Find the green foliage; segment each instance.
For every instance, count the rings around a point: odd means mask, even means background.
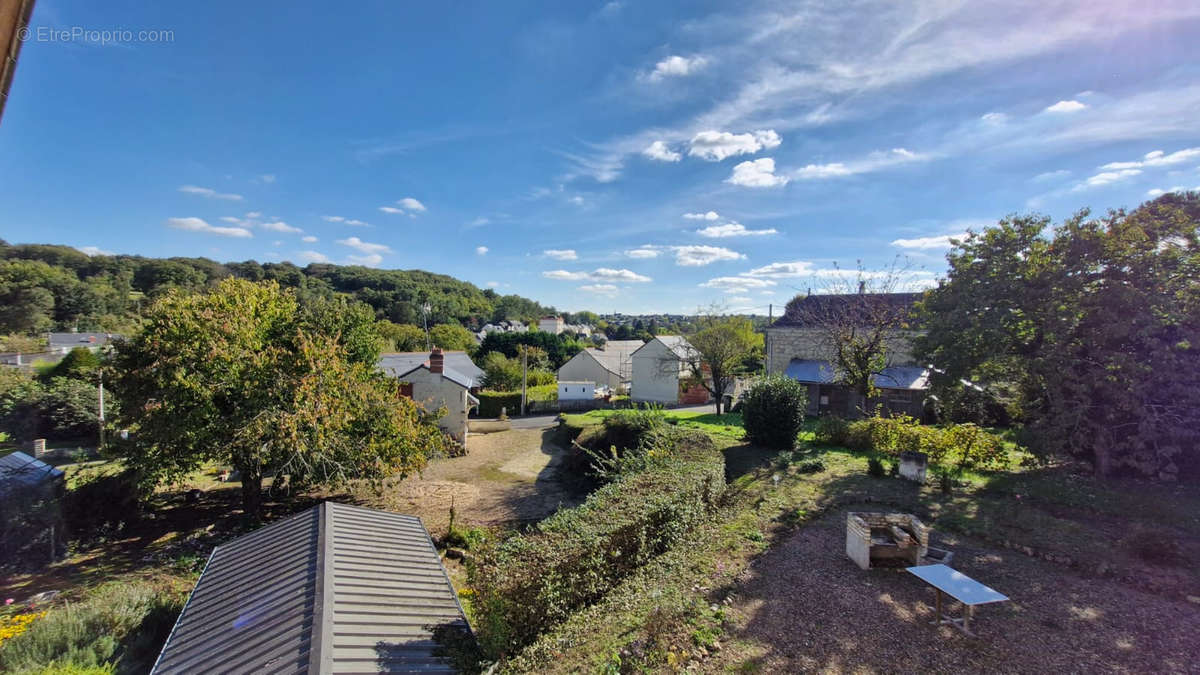
[[[1003,439],[973,424],[949,425],[941,427],[922,425],[914,418],[902,415],[893,417],[874,417],[848,423],[844,434],[846,446],[853,449],[874,451],[889,457],[898,457],[903,451],[924,452],[932,464],[959,471],[974,469],[991,470],[1003,469],[1008,464],[1008,456]]]
[[[497,391],[512,391],[520,388],[522,379],[522,367],[519,359],[511,358],[499,352],[489,352],[484,357],[480,366],[483,371],[482,383],[484,387]]]
[[[868,465],[867,472],[871,477],[882,478],[887,476],[887,472],[881,460],[875,457],[870,457],[868,460]]]
[[[23,441],[42,437],[55,440],[93,438],[98,434],[99,418],[98,414],[99,396],[96,383],[56,376],[43,384],[17,369],[3,368],[0,372],[0,429],[8,433],[14,440]],[[105,406],[106,418],[116,412],[115,398],[106,395]]]
[[[795,380],[781,375],[771,375],[757,379],[741,397],[743,422],[748,440],[754,444],[773,449],[790,449],[795,447],[797,437],[803,425],[807,403],[807,387]]]
[[[849,422],[844,418],[828,414],[819,417],[814,431],[815,440],[820,443],[837,446],[849,446]]]
[[[27,631],[5,642],[0,652],[0,670],[7,672],[105,672],[108,667],[120,672],[148,672],[182,608],[184,597],[179,593],[161,591],[145,583],[112,583],[98,587],[82,601],[51,609],[47,615],[31,624]]]
[[[1125,471],[1156,477],[1200,476],[1200,357],[1200,241],[1196,194],[1162,197],[1129,213],[1114,211],[1099,219],[1081,211],[1046,235],[1047,218],[1014,216],[967,238],[948,253],[948,280],[929,293],[922,307],[928,332],[917,344],[919,356],[946,371],[934,384],[941,388],[962,378],[984,383],[1027,422],[1034,449],[1046,454],[1068,454],[1091,460],[1102,475]]]
[[[481,391],[476,395],[480,402],[478,410],[478,416],[484,418],[499,418],[502,408],[506,410],[508,415],[520,415],[521,392],[503,392]]]
[[[625,474],[593,493],[581,507],[561,511],[542,522],[528,534],[518,535],[480,552],[476,562],[469,569],[470,584],[474,590],[475,628],[483,651],[491,658],[510,655],[569,617],[574,611],[598,600],[619,582],[682,539],[713,512],[724,486],[724,464],[720,453],[703,433],[678,434],[672,444],[653,449],[650,462],[643,470]]]
[[[700,330],[687,337],[692,349],[686,359],[693,379],[703,385],[716,399],[717,413],[721,413],[722,396],[731,390],[734,376],[745,372],[745,361],[763,353],[764,335],[755,332],[752,322],[745,317],[729,316],[707,316],[700,319]]]
[[[385,320],[381,320],[376,323],[376,330],[385,342],[385,351],[408,352],[425,351],[428,345],[425,332],[421,327],[408,324],[398,324]]]
[[[256,519],[260,505],[262,477],[270,473],[288,474],[291,485],[338,484],[353,478],[379,479],[411,472],[445,449],[444,437],[411,400],[400,396],[398,381],[375,373],[376,341],[370,314],[351,308],[336,318],[332,302],[301,311],[296,295],[274,284],[227,279],[205,294],[167,293],[148,310],[143,332],[119,345],[114,360],[114,388],[123,402],[120,421],[134,432],[124,451],[131,467],[150,484],[181,478],[207,460],[231,465],[241,472],[245,515]]]
[[[537,348],[546,354],[550,368],[556,370],[587,345],[572,338],[540,331],[530,331],[523,333],[510,333],[494,332],[488,334],[478,348],[477,355],[486,355],[492,352],[498,352],[510,358],[519,358],[522,345]]]
[[[136,522],[140,515],[139,501],[140,489],[138,476],[134,471],[122,468],[118,463],[109,463],[96,467],[80,469],[73,477],[70,485],[62,501],[64,520],[74,541],[85,546],[119,536],[132,524]]]
[[[430,335],[433,345],[448,351],[460,351],[473,352],[476,347],[476,339],[474,334],[459,324],[441,324],[430,328]]]
[[[100,367],[101,361],[98,355],[86,347],[76,347],[69,352],[46,373],[47,378],[59,377],[83,380],[96,384],[97,371]]]

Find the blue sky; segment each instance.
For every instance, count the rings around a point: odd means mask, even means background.
[[[687,312],[716,302],[731,310],[765,312],[805,287],[821,287],[857,261],[877,269],[907,255],[920,285],[944,271],[945,238],[1016,212],[1038,211],[1060,219],[1080,208],[1134,207],[1160,190],[1200,187],[1200,4],[1193,0],[1037,2],[571,2],[151,3],[38,0],[0,130],[0,236],[11,242],[62,243],[93,251],[238,260],[327,261],[439,272],[572,310]],[[131,32],[102,45],[101,30]],[[169,38],[141,39],[140,31],[171,31]]]

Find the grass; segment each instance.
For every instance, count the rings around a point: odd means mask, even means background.
[[[866,471],[872,453],[815,445],[810,423],[800,435],[806,446],[796,451],[775,453],[741,443],[727,429],[732,416],[667,412],[681,424],[706,429],[724,449],[730,481],[726,504],[718,517],[632,575],[597,603],[582,610],[506,664],[507,672],[535,671],[556,672],[642,672],[699,665],[736,638],[724,612],[742,576],[759,557],[796,531],[840,505],[869,503],[882,509],[915,512],[943,537],[972,536],[1000,551],[1011,549],[1049,565],[1049,590],[1066,575],[1098,575],[1115,584],[1136,584],[1149,606],[1172,602],[1200,588],[1200,571],[1185,564],[1200,546],[1200,488],[1098,481],[1070,464],[1034,467],[1014,462],[1007,471],[969,473],[945,496],[934,481],[922,486],[896,478],[872,478]],[[609,411],[595,411],[566,420],[575,427],[599,424]],[[824,469],[808,473],[819,461]],[[1152,652],[1136,658],[1157,659]]]
[[[665,410],[664,414],[667,422],[681,427],[698,429],[710,434],[739,440],[744,436],[741,413],[730,413],[720,414],[691,411],[677,411]],[[566,415],[567,423],[574,426],[590,426],[598,423],[617,412],[616,410],[595,410],[577,415]]]

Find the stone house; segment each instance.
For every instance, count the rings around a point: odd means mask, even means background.
[[[434,348],[426,361],[406,372],[397,374],[403,385],[403,392],[426,410],[432,412],[444,407],[445,411],[438,421],[438,426],[456,441],[463,444],[466,440],[468,428],[468,416],[471,409],[478,406],[479,401],[471,392],[473,379],[447,366],[441,348]]]
[[[835,351],[831,333],[831,326],[853,327],[860,319],[864,324],[870,316],[893,316],[910,311],[920,294],[911,293],[818,295],[798,296],[789,302],[785,314],[766,329],[766,369],[769,374],[782,374],[808,385],[808,413],[814,415],[828,413],[851,417],[858,416],[859,397],[847,387],[835,383]],[[868,410],[882,404],[885,414],[902,413],[922,418],[929,382],[929,369],[916,362],[912,352],[912,340],[916,331],[891,329],[884,336],[886,366],[874,376],[873,383],[881,395],[865,403]]]

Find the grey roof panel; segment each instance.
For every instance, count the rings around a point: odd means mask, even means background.
[[[911,390],[924,390],[929,388],[929,369],[918,366],[893,366],[884,369],[873,377],[873,384],[880,388]],[[832,384],[834,380],[834,368],[828,361],[820,360],[792,359],[783,373],[788,377],[804,383]]]
[[[61,480],[65,472],[22,452],[16,451],[0,457],[0,494],[13,486],[32,487],[51,480]]]
[[[215,550],[155,665],[154,673],[213,672],[454,672],[450,666],[435,656],[434,630],[447,625],[469,631],[462,609],[429,536],[419,518],[328,502],[239,538]]]
[[[428,361],[429,357],[429,352],[398,352],[381,354],[378,365],[382,370],[394,376],[405,374]],[[460,351],[449,351],[444,353],[444,364],[447,369],[452,369],[465,376],[476,384],[483,379],[483,371],[470,358],[466,352]]]

